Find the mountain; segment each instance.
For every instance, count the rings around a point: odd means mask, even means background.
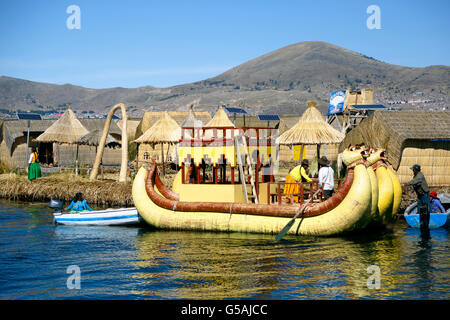
[[[61,107],[68,103],[75,109],[103,112],[112,105],[121,102],[133,107],[135,111],[146,109],[171,109],[184,110],[188,104],[194,100],[199,101],[197,109],[214,111],[220,103],[235,106],[243,106],[251,112],[301,113],[306,107],[306,100],[313,99],[318,100],[320,109],[325,110],[328,102],[330,92],[341,89],[360,89],[366,87],[374,88],[376,102],[384,104],[399,101],[408,102],[411,107],[410,101],[432,102],[434,106],[448,106],[450,83],[450,66],[431,66],[424,68],[414,68],[389,64],[361,54],[324,42],[300,42],[271,52],[237,66],[215,77],[192,83],[179,85],[167,88],[157,88],[149,86],[134,88],[89,89],[68,84],[60,85],[41,83],[6,77],[0,77],[0,108],[52,108]]]

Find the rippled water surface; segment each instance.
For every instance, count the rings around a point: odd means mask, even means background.
[[[263,299],[450,299],[449,229],[430,230],[430,239],[422,238],[418,230],[409,228],[404,221],[399,221],[389,229],[344,237],[321,238],[317,237],[287,237],[279,242],[274,242],[274,236],[242,234],[155,231],[145,227],[74,227],[53,225],[51,210],[43,203],[34,204],[0,201],[0,299]],[[70,266],[76,266],[80,272],[80,288],[70,289],[75,274],[67,271]],[[376,286],[376,268],[380,271],[379,290]]]

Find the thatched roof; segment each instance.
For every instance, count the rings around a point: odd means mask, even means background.
[[[166,143],[173,144],[178,143],[181,137],[181,128],[175,120],[171,117],[166,110],[158,121],[141,136],[133,142],[139,143],[150,144]]]
[[[281,134],[276,143],[283,145],[295,145],[332,144],[340,143],[344,139],[344,135],[327,123],[321,113],[316,107],[316,103],[313,101],[308,101],[308,109],[303,114],[298,122],[293,127]]]
[[[195,117],[195,115],[193,109],[193,105],[192,103],[189,107],[188,113],[184,121],[182,122],[181,127],[201,127],[203,126],[203,122]]]
[[[402,151],[407,142],[411,144],[410,142],[425,140],[431,141],[435,140],[438,144],[443,142],[441,141],[450,139],[450,112],[446,111],[433,112],[431,111],[376,111],[348,133],[339,146],[339,153],[349,145],[364,143],[373,147],[386,149],[389,161],[393,165],[394,169],[398,169],[401,159]]]
[[[76,144],[92,146],[98,146],[102,137],[103,129],[96,129],[81,137],[76,141]],[[108,133],[105,145],[113,147],[119,145],[119,143],[114,137],[109,134]]]
[[[35,140],[39,142],[69,143],[68,144],[74,143],[81,137],[90,132],[82,124],[70,108],[67,108],[63,115],[48,128],[39,136]]]
[[[27,132],[27,120],[5,120],[0,127],[0,141],[4,141],[11,154],[12,154],[15,148],[14,145],[17,139],[26,136]],[[42,133],[52,125],[56,120],[30,120],[30,135],[35,137]],[[78,119],[86,129],[90,131],[96,130],[98,129],[103,130],[105,119],[98,119],[84,118],[86,119]],[[112,120],[109,132],[115,139],[121,139],[121,131],[117,124]]]
[[[230,120],[222,106],[219,109],[214,116],[205,126],[206,127],[234,127],[234,125]]]
[[[88,118],[84,119],[79,119],[80,121],[86,129],[90,132],[96,130],[103,130],[106,120],[105,118],[101,119]],[[110,124],[109,131],[108,133],[112,135],[115,139],[121,139],[122,134],[122,130],[121,129],[115,121],[113,119]]]
[[[149,112],[146,112],[138,126],[137,126],[134,138],[138,138],[152,126],[156,122],[157,122],[166,111],[153,111]],[[188,111],[168,111],[168,113],[177,123],[180,127],[188,115]],[[195,111],[194,115],[196,119],[202,121],[203,124],[208,122],[211,120],[211,116],[209,112],[205,111]]]

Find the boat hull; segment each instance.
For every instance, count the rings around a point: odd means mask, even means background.
[[[420,216],[417,211],[417,203],[414,203],[408,207],[405,211],[404,216],[406,221],[410,227],[415,228],[420,228]],[[450,209],[445,213],[430,213],[429,228],[432,229],[442,227],[447,224],[450,224],[449,217],[448,219]]]
[[[156,164],[150,171],[143,167],[138,172],[134,180],[132,192],[134,202],[139,213],[147,223],[157,228],[172,230],[185,230],[208,231],[237,232],[277,234],[283,229],[299,209],[298,205],[284,206],[257,204],[201,203],[170,200],[163,196],[156,186]],[[303,235],[333,235],[353,230],[357,225],[362,226],[366,225],[370,217],[371,187],[369,178],[365,166],[361,165],[355,167],[354,180],[346,197],[341,203],[329,211],[320,213],[310,212],[310,216],[304,216],[296,219],[288,234]],[[284,209],[284,215],[280,214]],[[226,206],[227,210],[222,210]]]
[[[141,221],[136,208],[122,208],[120,209],[110,209],[95,211],[91,211],[75,213],[54,213],[54,220],[56,224],[67,225],[134,225],[140,223]]]

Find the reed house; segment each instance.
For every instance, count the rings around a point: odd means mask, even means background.
[[[28,127],[26,120],[4,120],[0,127],[0,161],[7,165],[9,168],[24,167],[27,162],[26,156],[27,134]],[[33,141],[55,122],[55,120],[30,120],[30,147],[35,146],[38,150],[39,160],[41,164],[53,165],[74,166],[76,155],[76,145],[72,144],[68,144],[46,143]],[[91,165],[95,159],[96,153],[96,146],[79,145],[78,156],[80,165]],[[108,165],[120,165],[121,159],[121,154],[120,147],[114,148],[106,148],[103,157],[103,164]],[[90,132],[97,130],[102,131],[105,123],[105,119],[79,119],[83,126]],[[119,142],[121,141],[121,131],[118,125],[112,120],[109,134]]]
[[[450,186],[450,112],[446,111],[376,111],[348,133],[339,147],[340,152],[350,145],[362,143],[373,147],[386,149],[388,158],[401,183],[409,182],[412,178],[411,166],[416,163],[420,165],[429,185],[440,186]]]

